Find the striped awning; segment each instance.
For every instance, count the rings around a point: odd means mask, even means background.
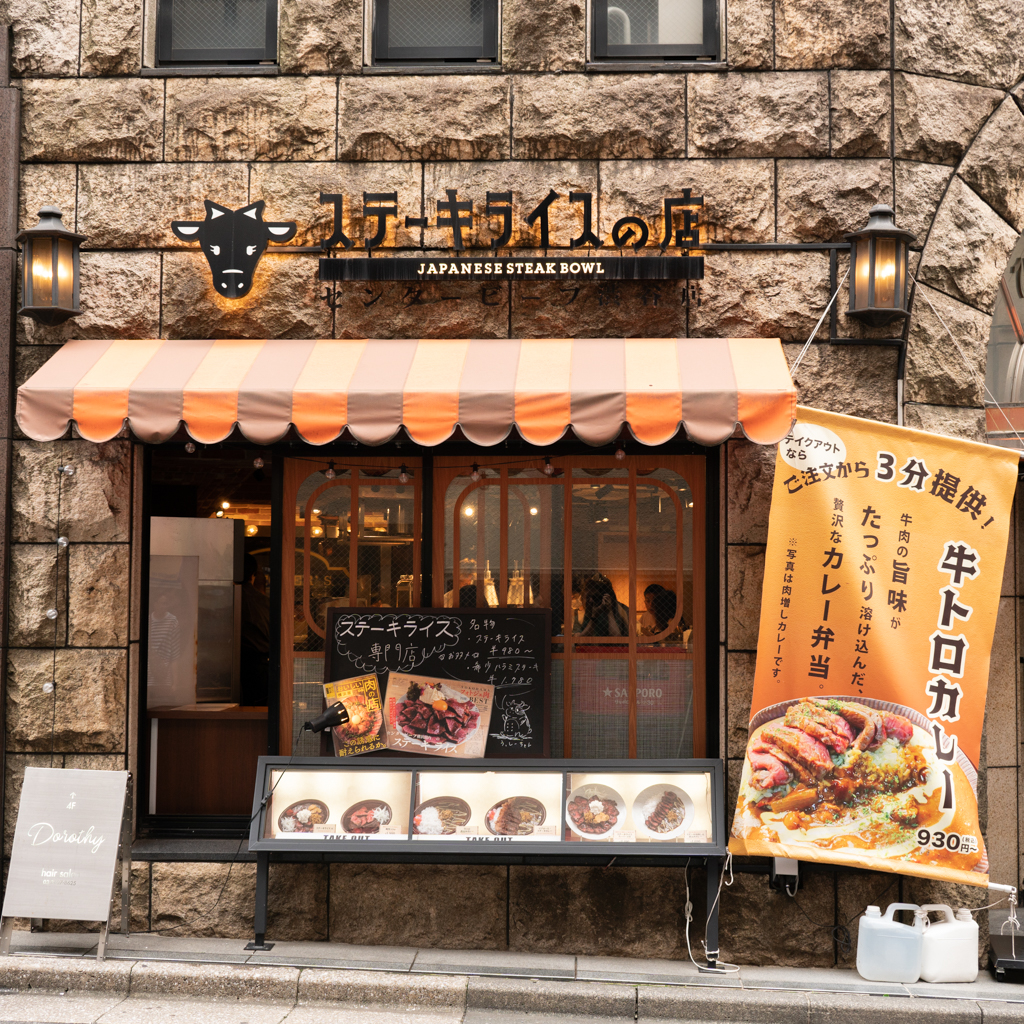
[[[550,445],[571,429],[590,445],[611,442],[626,424],[641,443],[654,446],[674,437],[682,426],[692,439],[707,446],[723,442],[739,424],[751,441],[777,443],[789,430],[795,416],[796,392],[778,339],[289,340],[70,340],[18,390],[17,422],[29,437],[46,441],[62,437],[73,422],[82,437],[99,443],[117,436],[126,425],[137,438],[153,443],[169,439],[183,426],[196,442],[217,443],[237,430],[253,443],[269,444],[294,431],[308,443],[323,445],[343,434],[369,446],[384,443],[404,427],[414,442],[437,446],[459,429],[472,443],[496,445],[515,427],[529,444]]]

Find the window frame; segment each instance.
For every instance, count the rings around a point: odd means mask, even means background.
[[[499,0],[482,0],[482,44],[478,47],[388,47],[389,5],[391,0],[372,0],[371,57],[373,65],[447,63],[498,62]]]
[[[263,0],[265,7],[265,45],[261,48],[235,48],[213,47],[175,50],[172,45],[173,11],[175,0],[158,0],[156,52],[158,65],[163,66],[195,63],[214,64],[277,62],[278,0]]]
[[[716,616],[709,613],[706,599],[708,575],[707,546],[709,525],[708,482],[714,468],[705,455],[656,453],[629,456],[625,463],[607,455],[570,455],[557,457],[558,475],[529,481],[540,486],[562,486],[567,494],[566,514],[571,503],[573,469],[581,468],[629,469],[630,505],[635,511],[635,489],[638,473],[667,468],[684,476],[693,498],[692,522],[693,596],[690,653],[671,658],[693,662],[692,717],[694,758],[713,756],[707,752],[718,746],[708,726],[708,699],[717,699],[717,677],[709,678],[708,631]],[[455,578],[456,567],[448,564],[446,549],[446,494],[451,482],[467,473],[465,456],[436,456],[433,475],[432,606],[441,608],[448,576]],[[629,759],[637,758],[638,733],[637,668],[642,661],[666,660],[666,652],[654,645],[663,637],[639,638],[636,628],[636,612],[639,605],[635,531],[630,532],[630,635],[611,641],[621,645],[629,663]],[[563,691],[563,758],[572,759],[572,725],[573,701],[571,668],[573,660],[606,657],[599,649],[609,644],[609,638],[578,638],[570,633],[552,637],[551,663],[562,661],[566,682]],[[500,486],[501,521],[507,522],[508,487],[523,481],[518,477],[510,479],[506,468],[508,456],[476,454],[472,457],[481,470],[494,470],[466,491],[485,486]],[[573,576],[571,516],[563,519],[563,622],[571,621],[571,586],[566,586]],[[507,533],[502,530],[497,580],[498,606],[504,608],[508,582]],[[682,535],[677,535],[677,573],[682,571]],[[545,462],[539,457],[534,468],[542,470]],[[484,591],[478,582],[478,598]],[[456,563],[459,549],[453,548]]]
[[[702,0],[703,12],[703,35],[704,41],[701,45],[671,44],[629,44],[609,45],[608,40],[608,14],[609,0],[591,0],[592,31],[591,36],[592,58],[599,61],[634,60],[638,59],[669,60],[705,58],[716,61],[721,58],[721,48],[719,6],[718,0]]]

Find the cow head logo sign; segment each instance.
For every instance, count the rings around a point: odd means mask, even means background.
[[[215,288],[223,296],[230,299],[241,298],[249,292],[257,265],[270,240],[281,243],[289,241],[296,233],[296,222],[263,222],[264,201],[258,201],[238,210],[232,210],[219,204],[205,200],[206,218],[202,221],[172,221],[171,228],[178,238],[186,242],[199,241],[209,264]]]

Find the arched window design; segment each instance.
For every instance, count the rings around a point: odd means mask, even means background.
[[[702,756],[704,749],[704,460],[694,456],[640,456],[622,460],[585,456],[530,463],[498,458],[468,466],[463,458],[435,458],[435,517],[443,516],[443,532],[435,520],[433,604],[451,607],[539,607],[551,609],[552,633],[551,753],[558,757],[645,758]]]

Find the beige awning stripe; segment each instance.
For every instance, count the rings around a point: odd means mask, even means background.
[[[609,443],[627,426],[642,444],[658,445],[684,431],[705,446],[723,442],[739,424],[750,439],[772,444],[786,435],[795,417],[796,392],[778,339],[488,339],[222,340],[76,340],[65,343],[18,391],[17,417],[20,428],[33,439],[50,440],[63,436],[73,422],[82,436],[97,442],[116,436],[126,424],[138,439],[160,443],[175,434],[182,424],[196,441],[216,444],[237,429],[254,444],[271,444],[293,430],[312,444],[327,444],[346,431],[362,444],[384,444],[403,427],[417,444],[438,445],[459,429],[469,440],[482,445],[499,444],[514,428],[530,443],[548,446],[571,430],[590,445]]]

